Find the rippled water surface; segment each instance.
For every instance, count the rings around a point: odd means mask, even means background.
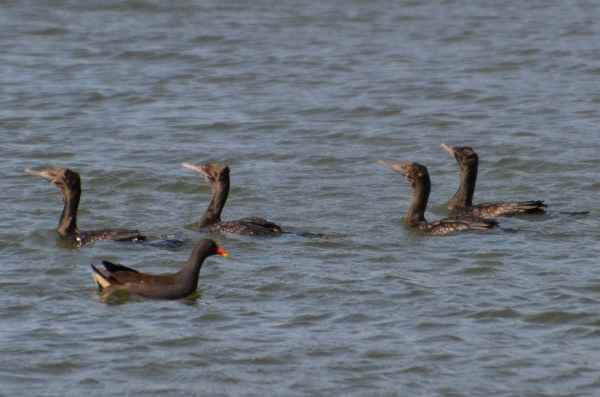
[[[294,2],[108,1],[5,2],[0,8],[0,176],[3,187],[0,192],[0,395],[125,395],[130,396],[233,395],[594,396],[600,389],[599,171],[600,119],[600,4],[592,1],[449,1]],[[202,270],[198,294],[180,301],[155,301],[128,294],[102,300],[90,275],[89,264],[109,260],[152,273],[174,272],[183,264],[202,234],[194,227],[210,200],[210,185],[200,175],[180,166],[182,162],[230,164],[233,185],[222,219],[231,220],[250,215],[264,216],[288,230],[324,233],[327,238],[287,236],[272,239],[210,234],[231,256],[209,258]],[[408,181],[376,161],[417,161],[429,167],[433,185],[427,216],[431,220],[448,215],[444,206],[458,186],[458,166],[439,144],[474,147],[481,159],[475,201],[543,199],[554,210],[590,210],[587,216],[532,216],[501,219],[503,230],[434,237],[406,230],[402,220],[412,195]],[[82,175],[83,191],[78,222],[81,229],[136,227],[151,236],[186,239],[180,249],[105,242],[74,249],[59,242],[55,229],[63,202],[56,187],[22,170],[69,167]]]

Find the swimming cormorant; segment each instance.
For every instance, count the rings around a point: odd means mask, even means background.
[[[431,183],[428,171],[426,167],[416,162],[410,162],[390,163],[382,160],[378,162],[396,171],[405,176],[412,186],[413,190],[413,199],[404,219],[406,225],[411,228],[418,228],[429,234],[441,235],[457,231],[468,230],[483,230],[498,227],[499,223],[495,220],[491,220],[471,215],[450,217],[435,221],[429,223],[424,217],[431,189]]]
[[[42,177],[57,186],[61,191],[64,204],[63,210],[59,220],[57,231],[64,240],[75,242],[80,245],[83,245],[102,240],[127,241],[142,241],[146,239],[138,230],[131,230],[119,229],[79,231],[76,222],[77,212],[81,194],[81,183],[79,174],[67,168],[53,168],[48,170],[38,171],[26,169],[25,172]]]
[[[198,224],[201,229],[206,229],[210,232],[217,233],[231,233],[245,235],[264,235],[279,234],[283,233],[281,227],[276,224],[259,217],[248,217],[238,220],[225,222],[221,221],[221,214],[227,199],[230,186],[230,170],[227,165],[215,164],[210,164],[192,165],[184,162],[182,166],[193,170],[200,173],[211,183],[212,193],[212,198],[209,205]]]
[[[505,202],[485,203],[474,205],[472,203],[476,184],[478,169],[478,154],[469,147],[451,147],[442,142],[441,146],[455,158],[460,168],[460,184],[459,188],[447,205],[447,208],[459,214],[469,214],[487,218],[492,218],[500,216],[511,216],[516,214],[529,213],[545,213],[546,204],[540,200],[536,200],[517,202]]]

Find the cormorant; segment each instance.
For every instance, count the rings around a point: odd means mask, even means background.
[[[478,155],[469,147],[451,147],[442,142],[441,146],[455,158],[460,168],[460,184],[459,188],[447,205],[447,208],[459,214],[469,214],[487,218],[492,218],[500,216],[510,216],[522,213],[545,213],[546,204],[540,200],[536,200],[517,202],[507,202],[485,203],[474,205],[472,203],[476,184],[478,169]]]
[[[230,186],[230,170],[227,165],[215,164],[210,164],[192,165],[184,162],[182,166],[193,170],[200,173],[211,183],[212,193],[212,198],[209,205],[198,224],[201,229],[206,229],[210,232],[217,233],[232,233],[244,235],[264,235],[279,234],[283,233],[281,227],[276,224],[259,217],[248,217],[238,220],[225,222],[221,221],[221,214],[227,199]]]
[[[38,171],[26,169],[25,172],[42,177],[55,185],[61,190],[64,206],[59,222],[57,230],[60,236],[65,240],[75,242],[80,245],[83,245],[102,240],[127,241],[143,241],[147,238],[137,230],[114,229],[104,230],[92,230],[82,232],[78,230],[76,222],[77,212],[81,194],[81,183],[79,174],[67,168],[53,168],[48,170]]]
[[[440,235],[463,230],[483,230],[498,227],[499,223],[496,221],[470,215],[462,216],[454,216],[431,222],[427,221],[424,216],[426,209],[431,189],[431,183],[428,171],[426,167],[416,162],[401,162],[395,164],[380,160],[379,163],[388,167],[396,171],[405,176],[412,186],[413,190],[413,199],[404,219],[406,225],[411,228],[418,228],[429,234]]]

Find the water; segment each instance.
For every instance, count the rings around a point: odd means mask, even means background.
[[[94,1],[14,2],[0,5],[0,116],[1,138],[0,245],[0,395],[123,395],[132,396],[232,395],[595,396],[600,385],[600,278],[597,271],[598,243],[599,144],[600,6],[594,2],[564,1],[504,2],[455,0],[423,2],[208,2]],[[250,215],[264,216],[290,231],[324,233],[328,238],[256,238],[211,234],[231,258],[211,257],[202,269],[198,294],[181,301],[151,301],[133,295],[102,301],[90,274],[89,264],[109,260],[152,273],[175,272],[201,237],[193,226],[209,202],[210,186],[201,176],[180,166],[182,162],[230,164],[233,184],[222,219],[231,220]],[[401,220],[412,196],[408,182],[376,161],[417,161],[428,166],[434,184],[427,216],[431,220],[448,215],[444,205],[458,187],[458,167],[439,144],[472,146],[481,157],[476,201],[544,199],[553,210],[591,210],[589,216],[502,218],[506,231],[433,237],[406,230]],[[59,243],[55,230],[62,203],[57,188],[22,170],[66,166],[81,173],[84,188],[79,214],[80,229],[135,227],[152,236],[173,236],[186,240],[179,249],[104,242],[73,250]]]

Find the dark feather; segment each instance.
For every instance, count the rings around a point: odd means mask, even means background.
[[[136,270],[119,264],[115,264],[107,261],[102,261],[102,263],[106,270],[110,273],[123,272],[140,273],[140,272]]]

